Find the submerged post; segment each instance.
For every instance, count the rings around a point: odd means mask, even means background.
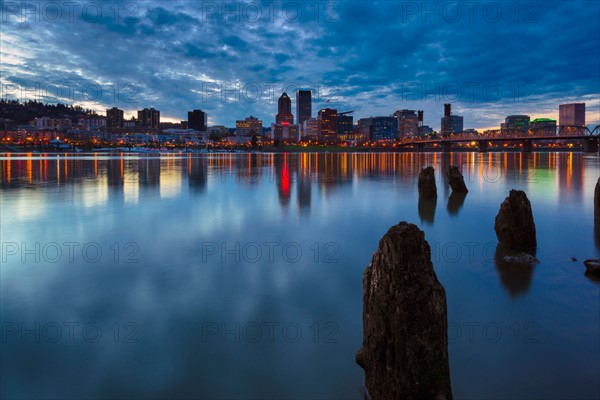
[[[448,356],[447,311],[445,290],[438,280],[432,265],[429,245],[425,239],[424,234],[416,225],[404,222],[394,226],[382,237],[369,265],[363,273],[363,344],[356,356],[356,361],[365,371],[365,385],[370,399],[428,399],[447,400],[452,399]]]

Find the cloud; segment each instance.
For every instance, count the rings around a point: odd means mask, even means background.
[[[599,123],[600,72],[600,6],[596,1],[483,3],[471,9],[463,2],[333,2],[295,3],[154,1],[138,2],[125,1],[114,3],[81,3],[71,18],[66,12],[56,22],[43,13],[45,3],[40,3],[38,13],[20,14],[10,10],[2,15],[0,75],[4,86],[19,84],[27,97],[35,85],[75,83],[80,88],[100,87],[103,96],[85,96],[85,92],[56,100],[91,103],[100,110],[114,106],[130,111],[152,105],[174,119],[185,119],[189,109],[204,109],[214,123],[233,126],[236,120],[253,114],[268,124],[274,120],[277,96],[286,88],[307,87],[315,89],[314,111],[324,105],[355,110],[355,118],[373,115],[389,115],[401,108],[425,110],[425,123],[438,128],[444,102],[451,102],[465,118],[465,127],[497,127],[504,115],[519,113],[555,116],[562,101],[588,101],[588,119]]]

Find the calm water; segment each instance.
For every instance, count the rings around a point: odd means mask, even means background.
[[[364,374],[353,359],[362,341],[362,275],[380,238],[390,226],[404,219],[422,227],[432,248],[435,270],[448,295],[450,368],[455,399],[542,398],[598,398],[600,394],[600,283],[586,276],[582,260],[600,255],[600,238],[593,233],[593,190],[600,173],[599,158],[577,154],[430,154],[363,154],[215,155],[151,158],[95,156],[1,157],[1,357],[1,398],[212,398],[359,399]],[[506,270],[495,266],[494,216],[511,188],[525,189],[531,201],[538,234],[540,264],[531,269]],[[470,190],[466,198],[456,198],[440,176],[437,203],[418,203],[416,175],[423,166],[434,165],[436,173],[449,164],[460,165]]]

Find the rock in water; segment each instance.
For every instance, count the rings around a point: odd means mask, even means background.
[[[598,274],[599,272],[600,274],[600,259],[587,259],[589,260],[584,260],[583,262],[589,272]]]
[[[519,254],[511,256],[508,255],[503,257],[504,262],[505,262],[509,264],[524,265],[528,265],[537,264],[540,262],[537,258],[529,254],[520,252]]]
[[[430,166],[425,168],[419,173],[418,180],[418,186],[419,196],[429,197],[430,198],[437,197],[437,189],[435,179],[435,171],[433,167]]]
[[[536,230],[530,203],[524,191],[511,190],[509,195],[501,205],[498,215],[496,217],[494,227],[499,243],[510,248],[526,250],[537,248],[536,234]]]
[[[594,215],[596,220],[600,220],[600,178],[599,178],[596,184],[594,194]]]
[[[451,188],[453,192],[462,193],[467,193],[468,190],[464,181],[464,177],[456,166],[450,166],[447,172],[448,181]]]
[[[430,246],[424,238],[424,234],[416,225],[401,222],[389,229],[379,242],[378,247],[363,275],[363,346],[356,354],[356,361],[365,371],[365,384],[371,400],[390,399],[452,399],[448,356],[447,311],[445,290],[436,277],[430,257]]]

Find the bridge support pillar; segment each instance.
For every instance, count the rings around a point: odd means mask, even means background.
[[[418,152],[424,152],[425,148],[425,144],[423,143],[417,143],[416,146]]]
[[[486,141],[478,141],[478,151],[483,153],[488,151],[488,142]]]
[[[532,140],[523,140],[522,142],[523,146],[522,148],[522,152],[527,153],[531,153],[533,149],[532,142]]]
[[[583,151],[587,153],[597,153],[599,149],[598,144],[598,139],[596,138],[589,138],[584,141]]]
[[[452,143],[447,141],[443,141],[445,142],[441,142],[442,151],[445,153],[449,152],[451,151],[451,147]]]

